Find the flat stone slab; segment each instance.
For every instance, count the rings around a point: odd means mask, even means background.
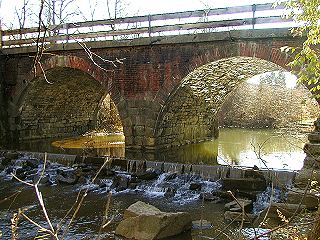
[[[200,229],[204,230],[205,229],[209,229],[213,228],[213,224],[210,221],[206,220],[202,219],[204,220],[198,220],[192,221],[192,228],[195,229]]]

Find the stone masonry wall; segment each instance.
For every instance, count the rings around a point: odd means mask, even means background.
[[[232,38],[227,34],[224,38],[216,39],[213,34],[209,35],[203,34],[166,38],[156,37],[149,42],[137,44],[132,40],[116,42],[119,46],[102,42],[88,43],[92,51],[105,59],[111,60],[122,59],[122,64],[117,63],[117,68],[109,62],[96,58],[96,63],[108,71],[103,71],[93,64],[81,47],[70,48],[68,44],[59,49],[52,46],[51,50],[56,49],[51,56],[46,55],[42,65],[45,70],[53,69],[57,67],[67,67],[77,69],[88,74],[99,82],[106,93],[109,93],[119,112],[126,138],[126,148],[155,148],[158,142],[165,145],[175,144],[156,139],[163,137],[162,133],[173,131],[183,132],[185,142],[197,141],[208,135],[211,136],[215,134],[213,130],[217,124],[209,111],[195,111],[191,110],[188,116],[187,124],[162,127],[162,120],[166,119],[165,114],[172,112],[170,108],[172,96],[181,83],[189,73],[206,64],[222,59],[239,56],[247,56],[256,59],[265,59],[267,63],[272,62],[284,67],[289,60],[280,50],[280,46],[300,44],[299,40],[293,40],[289,33],[279,36],[273,32],[268,35],[259,34],[255,38],[250,31],[243,39],[240,35]],[[9,99],[10,121],[11,131],[15,131],[19,118],[18,104],[23,93],[22,89],[29,84],[28,76],[32,67],[32,59],[27,55],[12,55],[11,57],[17,59],[18,65],[17,74],[13,77],[15,81],[11,86]],[[198,96],[193,88],[185,92],[194,95],[188,100],[182,100],[186,102],[185,110],[191,105],[204,107],[206,100],[204,95]],[[228,65],[229,69],[224,72],[229,80],[234,73],[237,77],[238,66]],[[25,131],[27,136],[29,130],[27,126],[23,126]],[[223,94],[225,90],[222,86],[218,91]],[[168,119],[174,120],[179,118],[174,115]],[[213,78],[219,81],[219,76]],[[181,93],[182,98],[188,98]],[[176,139],[173,134],[171,140]],[[187,140],[187,136],[194,136]],[[180,113],[185,112],[181,108]],[[200,103],[194,104],[195,100]],[[43,134],[39,132],[39,136]]]
[[[19,107],[20,114],[18,121],[18,130],[20,139],[30,139],[54,137],[78,135],[83,133],[94,127],[96,119],[95,113],[97,110],[98,104],[104,93],[99,83],[88,75],[78,70],[67,68],[57,68],[46,73],[47,82],[43,77],[35,78],[28,87],[24,94]]]
[[[171,96],[165,106],[157,130],[157,145],[164,147],[186,144],[192,142],[197,142],[218,136],[216,115],[229,93],[233,91],[240,83],[255,75],[270,71],[281,70],[281,67],[277,65],[264,60],[247,57],[234,57],[216,61],[205,65],[195,70],[186,77],[176,91]]]

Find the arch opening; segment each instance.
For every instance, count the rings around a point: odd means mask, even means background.
[[[309,90],[303,85],[294,86],[296,79],[291,79],[292,82],[287,82],[286,78],[278,78],[281,74],[285,75],[290,74],[281,67],[275,64],[261,59],[246,57],[234,57],[207,64],[190,73],[170,95],[158,118],[156,133],[159,155],[165,161],[186,158],[188,163],[194,163],[199,160],[208,164],[233,164],[237,165],[267,167],[257,158],[256,151],[262,154],[261,157],[266,157],[268,161],[267,166],[273,168],[283,168],[295,170],[302,167],[304,156],[302,149],[303,145],[306,141],[306,135],[295,132],[295,129],[289,127],[300,124],[305,125],[312,122],[312,116],[317,117],[318,105]],[[192,156],[186,156],[180,153],[186,150],[192,150]],[[256,128],[277,128],[275,129],[260,130]],[[223,128],[219,131],[220,126],[241,128]],[[286,127],[285,131],[280,131],[278,128]],[[220,131],[219,140],[214,140]],[[235,117],[240,124],[235,125]],[[255,130],[243,129],[244,128],[255,128]],[[174,155],[173,159],[167,152]],[[311,104],[314,109],[310,111]],[[173,148],[163,150],[169,147]]]
[[[256,75],[266,72],[284,70],[280,66],[262,59],[247,57],[231,57],[206,64],[196,69],[183,79],[181,83],[169,97],[159,116],[156,128],[156,142],[158,148],[177,146],[204,141],[213,138],[217,138],[219,133],[218,128],[217,114],[221,106],[227,97],[239,84]]]
[[[122,124],[119,113],[115,104],[100,83],[87,73],[80,70],[66,67],[56,67],[46,71],[45,76],[41,76],[37,77],[30,82],[23,95],[19,104],[19,113],[17,121],[19,140],[53,138],[58,138],[74,136],[78,136],[93,130],[113,131],[117,129],[119,132],[123,132]]]

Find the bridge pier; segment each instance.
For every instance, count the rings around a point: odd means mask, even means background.
[[[0,56],[0,146],[1,148],[1,144],[5,144],[5,143],[8,138],[8,131],[9,133],[8,125],[7,106],[7,102],[5,96],[5,58],[4,56]]]
[[[295,184],[299,187],[304,188],[308,185],[310,187],[311,182],[309,181],[317,181],[319,185],[320,179],[320,116],[314,123],[314,130],[308,136],[308,138],[309,142],[305,144],[304,149],[304,151],[306,154],[303,167],[298,173],[295,180]]]

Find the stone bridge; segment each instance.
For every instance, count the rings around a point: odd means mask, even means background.
[[[255,75],[270,71],[283,70],[290,59],[279,48],[287,45],[296,46],[301,44],[302,38],[292,38],[288,29],[257,29],[234,31],[165,37],[158,37],[108,42],[91,42],[86,45],[92,52],[85,51],[79,44],[74,43],[53,45],[42,58],[42,64],[33,69],[33,51],[21,48],[13,49],[2,49],[1,60],[1,79],[0,84],[4,100],[0,105],[3,109],[1,118],[0,133],[7,132],[12,138],[29,139],[69,136],[83,133],[95,127],[98,114],[104,99],[109,95],[118,111],[125,135],[126,147],[149,149],[174,146],[203,141],[218,135],[216,114],[221,105],[228,96],[240,83]]]

